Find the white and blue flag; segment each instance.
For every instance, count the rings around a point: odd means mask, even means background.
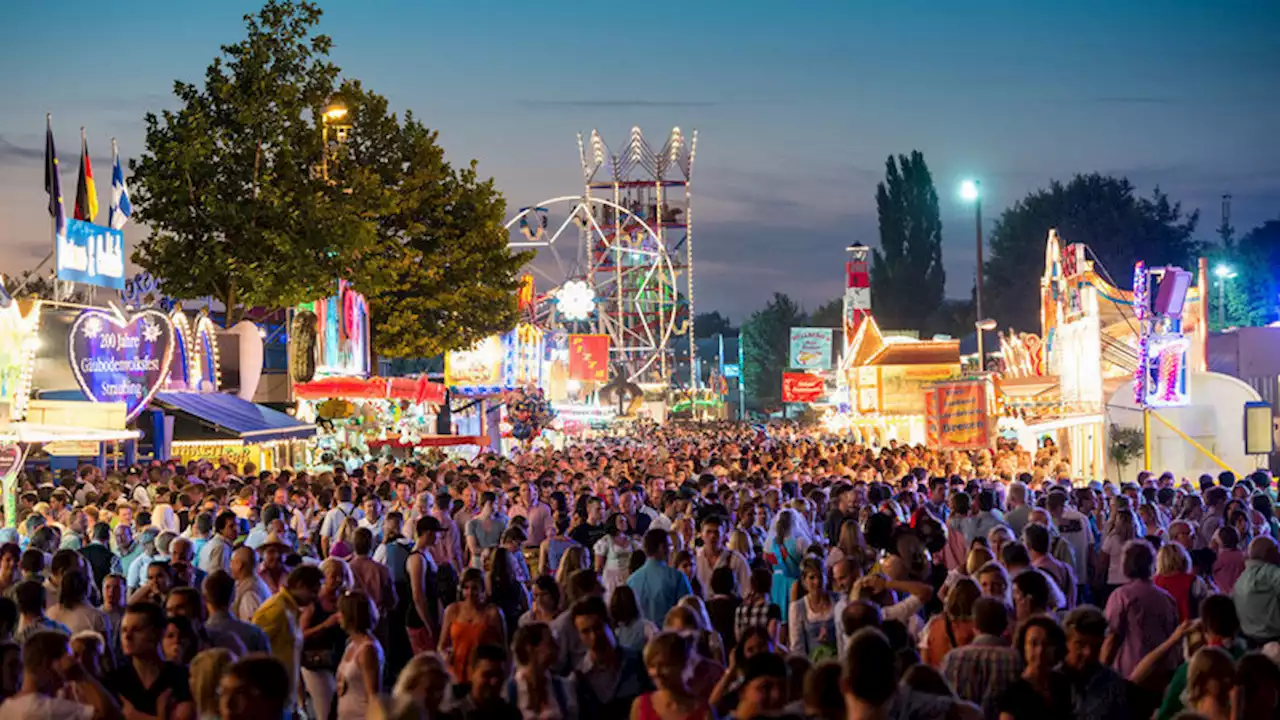
[[[111,201],[109,211],[109,227],[118,230],[122,229],[132,214],[132,208],[116,144],[113,138],[112,146],[113,152],[113,165],[111,183]]]

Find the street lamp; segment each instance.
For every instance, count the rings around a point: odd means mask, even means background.
[[[1218,313],[1220,329],[1224,329],[1226,325],[1225,320],[1225,308],[1226,304],[1225,291],[1225,282],[1230,279],[1237,277],[1237,273],[1229,266],[1225,264],[1220,264],[1215,267],[1213,272],[1218,281],[1219,303]]]
[[[335,139],[339,144],[346,141],[352,126],[348,118],[349,110],[341,95],[334,94],[329,98],[321,116],[323,153],[322,160],[322,177],[328,183],[329,130],[333,130]]]
[[[993,330],[997,327],[997,321],[989,318],[976,321],[975,323],[979,372],[985,372],[984,333],[988,331]]]
[[[983,306],[983,241],[981,211],[981,190],[979,181],[972,179],[965,179],[960,186],[960,195],[961,199],[974,205],[975,211],[976,245],[976,256],[977,264],[975,288],[975,317],[980,319],[984,317]]]

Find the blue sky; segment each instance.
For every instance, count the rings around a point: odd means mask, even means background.
[[[596,128],[617,147],[634,124],[659,144],[673,125],[700,131],[694,180],[698,309],[719,309],[737,319],[761,305],[776,288],[812,307],[840,292],[843,246],[877,240],[873,193],[887,154],[920,149],[931,165],[942,203],[949,295],[966,296],[973,279],[971,210],[957,201],[954,188],[968,174],[982,179],[988,221],[1027,192],[1077,172],[1125,173],[1145,194],[1157,185],[1188,207],[1202,209],[1206,238],[1217,223],[1220,194],[1233,193],[1235,226],[1242,230],[1280,215],[1280,50],[1280,5],[1273,0],[1015,2],[702,0],[691,2],[614,3],[398,0],[329,0],[320,30],[335,38],[334,62],[437,130],[451,160],[479,159],[481,171],[496,178],[512,209],[579,190],[575,134]],[[170,106],[173,79],[198,81],[220,45],[242,38],[242,15],[259,7],[257,2],[115,2],[7,0],[0,31],[0,270],[14,273],[38,263],[49,244],[42,182],[43,114],[53,112],[67,198],[73,197],[79,126],[87,125],[103,205],[107,202],[109,138],[116,136],[126,157],[141,152],[143,112]]]

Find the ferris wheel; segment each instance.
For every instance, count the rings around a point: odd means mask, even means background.
[[[668,383],[674,360],[670,355],[672,337],[686,333],[688,314],[677,287],[677,272],[664,241],[642,214],[607,199],[589,196],[559,196],[522,209],[505,224],[511,249],[534,250],[536,255],[527,267],[535,279],[530,310],[534,322],[542,328],[607,335],[610,339],[610,362],[632,382]]]

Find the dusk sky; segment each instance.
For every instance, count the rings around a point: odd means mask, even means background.
[[[512,209],[581,190],[575,134],[597,128],[616,150],[636,124],[659,146],[673,125],[700,132],[694,180],[696,292],[699,311],[718,309],[739,321],[779,289],[811,308],[840,293],[842,249],[851,242],[877,243],[874,192],[888,154],[920,149],[931,167],[940,195],[950,296],[967,296],[974,271],[972,211],[955,196],[960,178],[971,175],[983,182],[987,228],[1003,208],[1052,179],[1093,171],[1127,175],[1145,195],[1158,183],[1172,198],[1203,212],[1200,236],[1209,239],[1218,220],[1220,194],[1231,193],[1239,232],[1280,214],[1280,3],[1275,0],[1182,0],[898,2],[774,0],[616,3],[401,0],[329,0],[320,30],[335,39],[332,61],[438,131],[451,161],[479,160],[481,172],[494,177]],[[53,112],[68,214],[74,197],[80,126],[87,125],[103,215],[109,200],[111,136],[127,158],[142,152],[144,112],[171,106],[174,78],[198,82],[220,46],[243,38],[242,16],[261,4],[244,0],[115,2],[6,0],[0,29],[0,271],[12,274],[34,266],[51,248],[42,177],[44,113]],[[130,248],[146,229],[129,227]]]

